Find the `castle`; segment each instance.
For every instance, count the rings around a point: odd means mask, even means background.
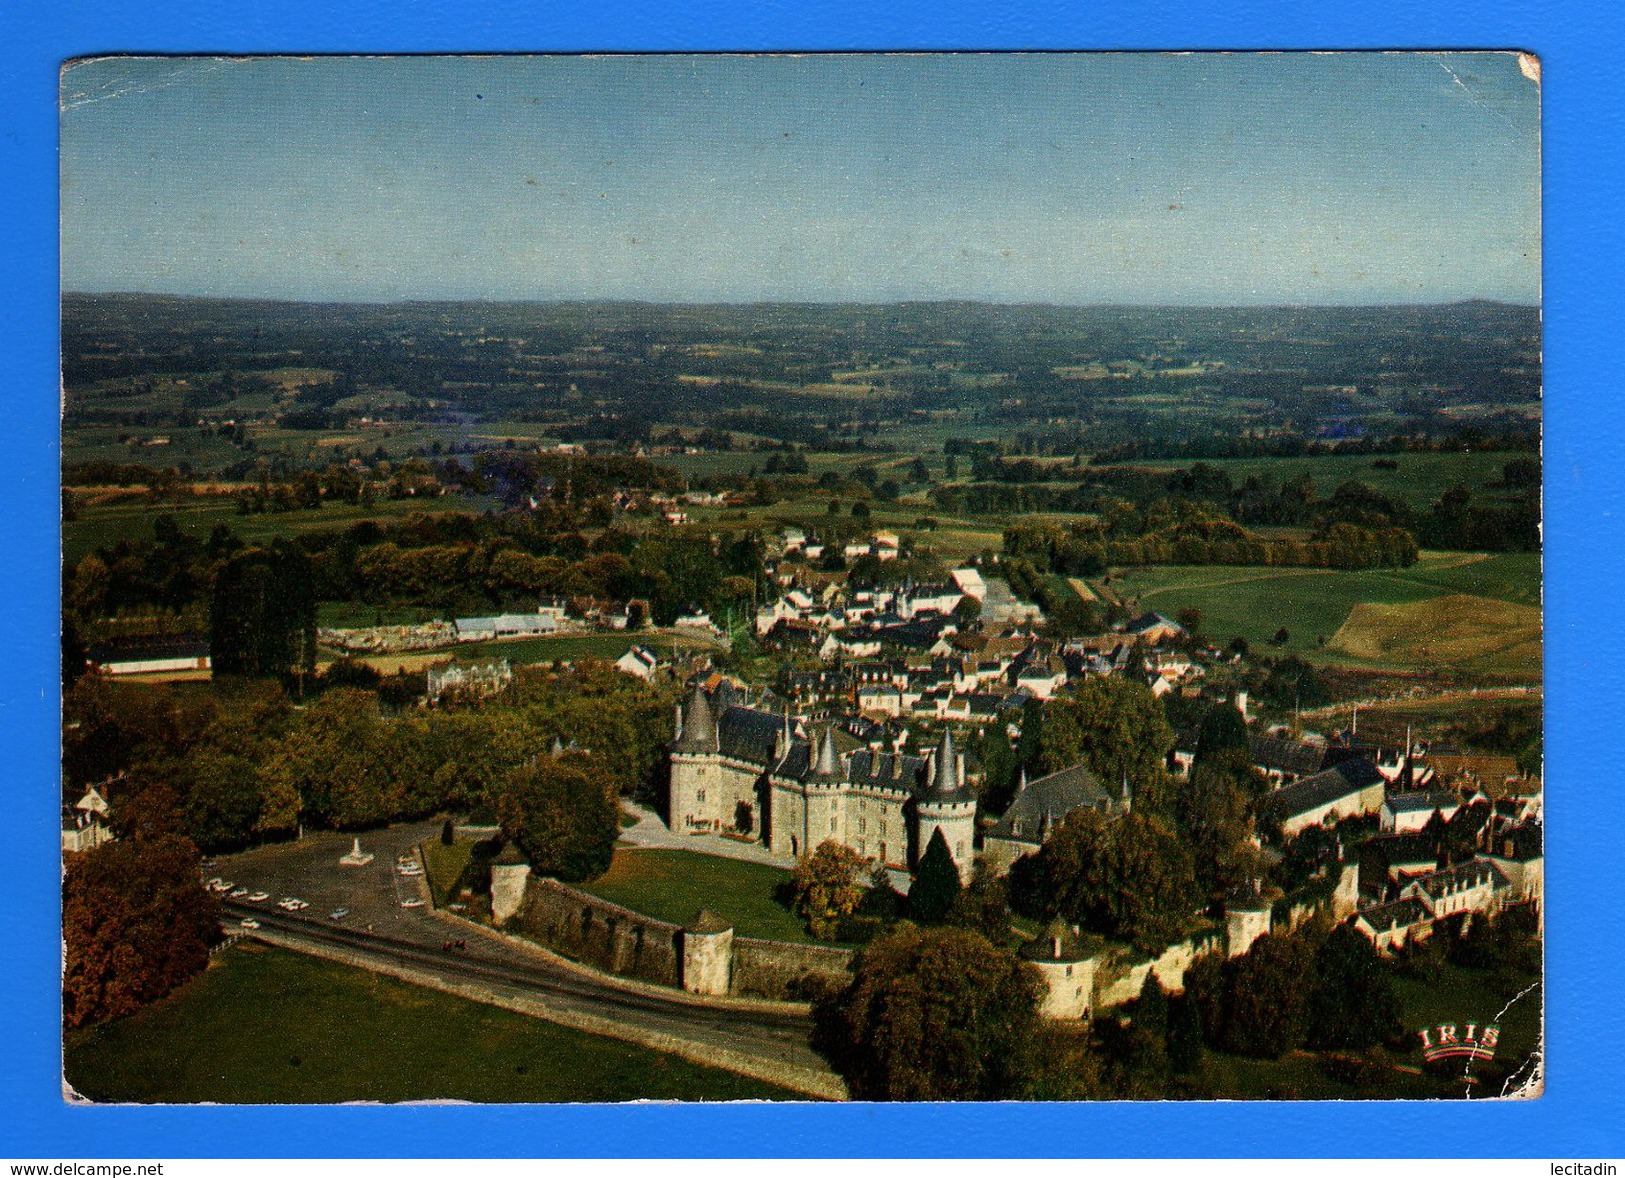
[[[838,751],[832,728],[808,734],[791,716],[748,706],[726,682],[710,696],[697,684],[678,710],[676,738],[671,749],[669,823],[673,832],[729,834],[754,838],[776,854],[797,857],[832,839],[883,866],[906,870],[915,867],[938,829],[962,878],[968,880],[973,866],[976,798],[965,782],[963,760],[947,732],[929,756],[864,748],[843,755]]]

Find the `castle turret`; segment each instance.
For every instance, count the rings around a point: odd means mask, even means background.
[[[955,749],[951,733],[945,731],[929,762],[927,784],[916,800],[916,845],[922,854],[936,830],[940,829],[962,880],[968,879],[973,866],[976,796],[965,784],[962,761]]]
[[[1056,918],[1043,934],[1020,947],[1019,955],[1037,969],[1045,984],[1045,990],[1041,997],[1040,1014],[1053,1019],[1087,1020],[1091,1013],[1098,950],[1082,942],[1075,930]]]

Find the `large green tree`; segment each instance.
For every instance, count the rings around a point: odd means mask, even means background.
[[[1033,1046],[1039,1026],[1037,1003],[1042,984],[1035,970],[974,932],[950,926],[923,929],[905,921],[858,953],[849,985],[816,1004],[816,1041],[859,1100],[1013,1100],[1027,1095],[1033,1072]]]
[[[1259,868],[1257,850],[1249,841],[1248,799],[1233,773],[1211,763],[1198,762],[1188,779],[1175,788],[1174,815],[1177,826],[1191,852],[1198,881],[1209,894],[1250,880]]]
[[[962,891],[959,875],[942,832],[939,828],[934,830],[908,894],[908,910],[911,917],[923,923],[932,924],[940,923],[947,919]]]
[[[536,873],[572,882],[594,879],[608,869],[619,830],[617,796],[607,776],[589,755],[569,754],[536,758],[512,773],[499,789],[494,806],[504,834],[517,843]]]
[[[798,859],[791,880],[795,911],[805,919],[813,936],[818,939],[834,939],[841,921],[853,914],[865,898],[865,890],[857,881],[870,862],[848,846],[833,840],[826,840],[814,850]]]
[[[299,550],[280,542],[271,548],[247,548],[229,557],[216,572],[210,612],[212,668],[219,675],[274,676],[313,672],[315,652],[315,592],[311,563]]]
[[[1260,1058],[1275,1058],[1304,1044],[1308,1032],[1309,996],[1314,983],[1314,950],[1304,938],[1277,934],[1267,934],[1255,940],[1247,953],[1226,966],[1222,1042],[1228,1051]]]
[[[360,828],[379,824],[400,815],[400,789],[392,771],[393,759],[386,721],[381,717],[375,695],[350,688],[329,691],[302,710],[261,766],[264,788],[279,799],[297,797],[304,817],[319,824],[343,828]]]
[[[191,842],[175,834],[152,838],[135,838],[108,843],[90,852],[68,857],[63,885],[65,955],[63,977],[64,1021],[71,1028],[122,1017],[166,994],[207,965],[208,946],[218,933],[218,905],[201,885],[198,850]]]
[[[1346,923],[1333,930],[1319,946],[1314,959],[1315,984],[1308,1003],[1309,1045],[1320,1048],[1362,1049],[1384,1041],[1400,1031],[1401,1008],[1389,966],[1381,960],[1371,942]]]
[[[1083,762],[1113,791],[1126,781],[1139,810],[1161,811],[1167,802],[1168,782],[1165,760],[1175,741],[1158,700],[1144,684],[1127,678],[1090,676],[1067,693],[1050,701],[1044,712],[1041,760],[1043,770],[1050,773]]]
[[[1159,951],[1182,934],[1203,901],[1190,854],[1170,828],[1159,819],[1135,811],[1117,818],[1086,809],[1072,814],[1035,855],[1019,860],[1011,874],[1011,898],[1018,911],[1035,918],[1059,917],[1108,936],[1126,940],[1147,951]]]

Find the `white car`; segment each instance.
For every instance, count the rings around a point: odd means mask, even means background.
[[[217,893],[223,893],[228,891],[234,887],[233,882],[218,879],[210,881],[209,888]]]
[[[240,899],[246,897],[249,893],[249,888],[238,888],[230,892],[229,898],[234,899]]]
[[[406,908],[417,908],[425,906],[425,901],[421,898],[410,898],[401,902],[401,907]]]
[[[221,877],[213,877],[206,881],[206,887],[212,890],[218,889],[224,882]]]
[[[240,927],[251,930],[259,929],[261,926],[260,922],[252,918],[245,918],[240,921]]]
[[[251,894],[246,898],[251,902],[259,903],[269,899],[269,894],[263,891],[259,891]]]
[[[398,868],[398,873],[404,877],[417,877],[423,875],[423,869],[415,865],[404,865]]]

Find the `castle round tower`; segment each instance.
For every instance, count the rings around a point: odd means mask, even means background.
[[[940,829],[962,881],[968,881],[973,867],[976,801],[975,794],[965,785],[962,756],[956,752],[951,733],[945,731],[928,764],[928,785],[916,802],[916,854],[923,855],[935,832]]]

